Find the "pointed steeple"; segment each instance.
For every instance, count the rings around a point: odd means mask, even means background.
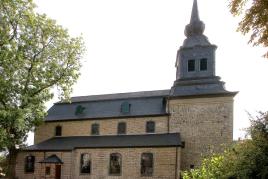
[[[198,8],[197,0],[194,0],[192,10],[191,19],[190,23],[192,23],[196,21],[200,21],[199,15]]]
[[[199,15],[198,9],[197,0],[194,0],[193,4],[191,17],[190,24],[188,24],[185,28],[185,34],[187,37],[199,35],[202,35],[205,29],[205,24],[200,20]]]

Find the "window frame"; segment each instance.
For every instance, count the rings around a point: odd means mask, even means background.
[[[189,59],[187,62],[187,71],[190,72],[195,72],[196,70],[196,60],[194,59]],[[193,66],[191,66],[192,64]],[[193,69],[191,68],[193,67]]]
[[[24,172],[27,173],[34,173],[35,171],[35,156],[31,155],[27,155],[25,158],[24,165]],[[28,157],[32,157],[31,158],[30,162],[32,163],[32,168],[28,169]]]
[[[95,123],[91,124],[91,134],[92,136],[96,136],[100,135],[100,124],[98,123]],[[97,130],[96,133],[93,133],[94,130],[95,132],[95,129]],[[95,126],[97,128],[94,129]]]
[[[125,135],[127,132],[127,126],[126,122],[119,122],[117,126],[117,134],[120,135]],[[123,132],[122,130],[121,132],[122,129],[119,127],[122,127],[121,125],[123,125]]]
[[[58,136],[62,136],[62,126],[61,125],[57,125],[55,128],[55,136],[60,137]],[[58,130],[60,130],[60,134],[57,133],[59,133]]]
[[[146,124],[146,133],[153,134],[151,133],[155,133],[156,129],[156,126],[155,121],[147,121]],[[150,131],[149,126],[151,124],[153,124],[153,131]]]
[[[109,163],[109,175],[112,176],[121,176],[122,174],[122,155],[119,153],[112,153],[110,154]],[[114,156],[119,158],[119,167],[120,165],[119,173],[113,173],[111,172],[112,160],[111,161],[112,157],[113,156]]]
[[[126,101],[122,103],[121,104],[120,112],[123,114],[129,114],[131,110],[131,104],[128,102]]]
[[[80,162],[79,169],[80,175],[90,175],[92,171],[92,164],[91,155],[88,153],[81,153],[80,156]],[[83,159],[82,158],[86,155],[88,155],[89,161],[89,171],[87,172],[83,172],[82,169],[82,161]]]
[[[45,175],[51,175],[51,167],[50,166],[46,166],[45,169]]]
[[[208,69],[208,59],[207,58],[203,58],[199,60],[199,70],[202,71],[207,71]],[[205,67],[207,68],[203,69],[202,68],[202,63],[204,65],[202,62],[204,62],[205,61]]]
[[[145,152],[141,154],[140,169],[140,175],[143,177],[152,177],[154,173],[154,157],[153,153],[149,152]],[[143,173],[143,156],[147,156],[145,155],[149,155],[149,157],[151,160],[151,164],[150,169],[151,167],[151,173],[147,174],[144,170],[145,173]],[[145,166],[145,168],[147,167],[149,166]]]

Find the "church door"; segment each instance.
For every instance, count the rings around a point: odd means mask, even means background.
[[[55,172],[55,179],[61,179],[61,165],[56,165]]]

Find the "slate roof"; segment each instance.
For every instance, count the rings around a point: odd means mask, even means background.
[[[52,155],[39,162],[40,163],[50,163],[59,164],[63,164],[63,163],[60,158],[58,158],[55,154],[53,155]]]
[[[72,97],[71,100],[73,102],[80,102],[87,101],[85,102],[92,101],[97,101],[112,100],[125,99],[138,98],[159,97],[168,96],[170,91],[171,90],[158,90],[154,91],[142,91],[138,92],[122,93],[108,94],[98,95],[82,96]]]
[[[170,90],[161,90],[157,91],[151,91],[141,92],[125,93],[111,94],[101,95],[85,96],[75,97],[71,98],[71,103],[56,103],[48,110],[48,114],[45,119],[45,121],[58,121],[62,120],[91,119],[101,118],[124,117],[151,116],[167,115],[165,108],[165,99],[169,94]],[[121,113],[121,106],[124,102],[127,102],[131,105],[129,113]],[[82,106],[84,109],[82,114],[77,115],[76,112],[78,106]]]
[[[23,150],[30,151],[67,151],[72,150],[78,148],[120,148],[143,147],[170,147],[181,146],[181,141],[179,133],[172,133],[168,134],[158,134],[136,135],[127,135],[105,136],[83,136],[61,137],[54,137],[38,144],[30,146]]]

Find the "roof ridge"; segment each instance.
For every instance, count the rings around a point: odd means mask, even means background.
[[[71,97],[71,102],[79,102],[94,101],[113,100],[119,99],[140,98],[151,97],[164,96],[168,96],[169,94],[170,89],[166,89],[162,90],[158,90],[146,91],[126,92],[120,93],[100,94],[93,95],[77,96]],[[56,102],[56,104],[66,103],[67,102],[62,102],[58,101],[60,102]]]

